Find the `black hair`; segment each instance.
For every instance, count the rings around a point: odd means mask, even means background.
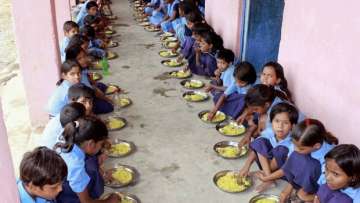
[[[72,37],[71,37],[69,42],[65,50],[67,56],[67,49],[70,47],[78,46],[82,46],[84,43],[88,43],[89,42],[89,38],[86,36],[84,36],[80,34],[77,34]]]
[[[214,32],[213,28],[209,25],[206,23],[200,22],[196,22],[198,23],[195,23],[191,30],[192,30],[192,33],[195,34],[200,35],[205,32]]]
[[[32,151],[25,153],[22,160],[20,164],[20,180],[25,184],[31,183],[36,186],[41,188],[46,185],[53,185],[62,182],[66,177],[68,172],[66,164],[64,161],[56,152],[45,147],[37,147]]]
[[[213,46],[211,50],[213,52],[223,49],[224,49],[223,45],[223,41],[222,37],[214,32],[208,31],[210,32],[203,32],[200,34],[203,41],[204,41],[208,44],[212,44]]]
[[[203,20],[203,18],[199,12],[193,11],[187,14],[185,14],[185,18],[187,22],[191,22],[196,24],[197,23],[201,23]]]
[[[76,59],[78,55],[82,52],[86,52],[85,51],[82,47],[78,45],[73,45],[75,46],[68,46],[66,49],[66,60],[76,60],[74,61],[78,60]]]
[[[93,24],[97,24],[101,21],[100,20],[98,17],[90,15],[86,15],[88,16],[84,17],[84,20],[83,18],[84,25],[87,25],[91,26]]]
[[[89,1],[86,6],[86,10],[90,10],[93,6],[94,7],[98,8],[98,4],[94,1]]]
[[[345,172],[347,176],[351,177],[352,179],[349,184],[350,187],[359,188],[360,186],[360,151],[358,147],[352,144],[343,144],[336,146],[325,155],[325,159],[334,159],[334,160],[341,169]]]
[[[92,100],[96,97],[95,96],[94,90],[84,84],[80,83],[79,83],[71,86],[68,91],[68,99],[71,101],[77,101],[80,97],[84,97],[88,99]]]
[[[245,61],[238,63],[235,67],[235,69],[233,75],[235,79],[242,81],[247,83],[247,85],[255,83],[257,77],[256,75],[256,71],[254,67],[251,63]]]
[[[223,49],[219,50],[219,51],[216,56],[218,58],[216,59],[221,59],[225,61],[230,64],[231,63],[234,61],[235,56],[232,50],[228,49]]]
[[[261,84],[257,84],[250,88],[246,94],[244,99],[247,106],[265,106],[266,103],[272,103],[275,98],[275,92],[273,87],[271,87]]]
[[[86,25],[82,27],[80,31],[80,34],[83,36],[87,37],[89,39],[94,39],[96,37],[96,33],[94,28],[89,25]]]
[[[294,105],[284,102],[277,104],[276,105],[272,107],[270,114],[270,121],[272,122],[276,115],[282,113],[287,113],[291,124],[296,124],[298,120],[299,114],[297,109]]]
[[[62,141],[57,143],[54,147],[54,149],[60,148],[64,153],[71,151],[74,144],[81,146],[80,145],[84,142],[89,140],[93,140],[94,142],[98,142],[107,139],[108,135],[108,130],[104,122],[97,118],[92,116],[86,116],[78,119],[77,121],[71,122],[65,125],[64,130],[61,137]]]
[[[283,67],[282,66],[282,65],[277,62],[273,61],[271,61],[264,64],[263,69],[266,67],[272,67],[276,75],[276,77],[280,79],[280,83],[278,85],[283,92],[285,93],[285,99],[289,101],[292,101],[292,95],[288,88],[287,80],[286,80]]]
[[[184,13],[186,15],[192,12],[198,12],[198,10],[196,6],[193,2],[188,0],[189,1],[180,1],[179,4],[179,10],[181,9]]]
[[[73,67],[80,67],[78,63],[74,60],[67,60],[61,65],[60,72],[62,74],[66,74],[71,71]],[[57,86],[61,85],[61,83],[65,80],[61,78],[56,84]]]
[[[60,114],[60,122],[62,127],[63,127],[68,123],[74,121],[83,116],[85,116],[86,109],[85,108],[81,103],[75,102],[71,102],[63,107]]]
[[[63,30],[64,32],[68,32],[72,29],[75,28],[79,29],[79,25],[73,21],[66,21],[63,26]]]
[[[291,135],[292,139],[296,141],[299,141],[302,146],[307,146],[311,147],[318,143],[322,144],[325,140],[328,144],[338,144],[338,139],[325,129],[324,125],[318,120],[314,119],[305,119],[305,120],[297,124],[293,129]]]

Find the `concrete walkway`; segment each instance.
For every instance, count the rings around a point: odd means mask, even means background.
[[[217,203],[248,202],[251,197],[255,195],[254,186],[244,193],[230,194],[220,191],[213,183],[212,178],[216,172],[227,169],[240,169],[245,159],[233,160],[226,160],[216,156],[212,148],[215,143],[225,140],[232,140],[239,141],[240,137],[231,139],[218,134],[213,125],[204,124],[198,118],[196,114],[202,110],[212,108],[212,100],[202,103],[187,103],[180,97],[185,90],[179,84],[180,80],[174,79],[165,79],[158,76],[167,71],[173,70],[159,64],[162,59],[158,54],[161,49],[159,37],[155,37],[153,33],[147,32],[133,20],[132,11],[127,0],[113,0],[112,11],[120,18],[117,22],[120,26],[114,27],[120,35],[120,46],[111,50],[119,53],[119,58],[110,62],[112,74],[103,81],[116,83],[129,92],[128,96],[134,101],[133,105],[116,113],[128,120],[129,124],[124,130],[110,133],[112,138],[120,138],[134,142],[138,149],[137,152],[128,157],[117,159],[109,159],[108,162],[126,164],[137,168],[141,175],[139,183],[137,185],[118,190],[128,192],[136,195],[145,203],[161,203],[206,202]],[[280,187],[267,192],[279,195]],[[114,191],[108,187],[106,191]],[[204,81],[204,78],[195,77]]]

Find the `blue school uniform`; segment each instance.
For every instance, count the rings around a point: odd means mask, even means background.
[[[181,47],[181,50],[180,51],[182,55],[183,55],[185,59],[187,59],[191,58],[189,57],[194,55],[194,48],[195,40],[194,38],[190,36],[186,36],[184,40],[184,42]]]
[[[214,73],[217,67],[217,64],[216,59],[214,55],[209,53],[201,53],[200,60],[200,64],[196,64],[196,56],[194,51],[193,56],[189,57],[188,60],[189,65],[188,66],[192,73],[199,75],[211,77],[214,76]]]
[[[349,187],[345,189],[342,189],[341,192],[342,192],[349,196],[353,201],[353,203],[360,203],[360,190],[359,188],[355,188]]]
[[[60,153],[60,155],[66,163],[68,170],[68,174],[63,184],[63,188],[62,192],[58,195],[56,199],[58,203],[70,203],[68,202],[75,203],[80,202],[80,201],[76,193],[79,193],[84,191],[90,183],[91,179],[86,171],[85,166],[85,160],[86,156],[82,149],[78,145],[74,144],[70,152],[66,153]]]
[[[184,43],[185,39],[185,32],[186,22],[186,18],[184,17],[180,17],[179,20],[173,21],[172,23],[176,36],[179,40],[181,45]]]
[[[322,173],[318,180],[318,183],[319,185],[324,184],[326,183],[325,172],[325,165],[326,161],[325,160],[325,156],[330,150],[334,148],[334,145],[328,144],[327,142],[323,142],[321,148],[311,153],[311,157],[319,161],[321,165],[321,171]]]
[[[92,156],[87,155],[85,161],[85,166],[86,172],[91,178],[89,183],[87,187],[90,197],[94,199],[98,199],[104,192],[104,180],[100,173],[100,167],[98,162],[98,158],[96,155]]]
[[[159,7],[161,8],[160,11],[156,11],[156,10],[153,11],[151,16],[149,17],[148,18],[150,23],[156,26],[158,26],[160,24],[164,17],[164,10],[168,9],[167,8],[167,4],[163,1],[165,0],[160,0],[160,5]]]
[[[154,8],[152,7],[147,7],[149,6],[145,7],[144,11],[147,15],[151,15],[154,10]],[[160,0],[151,0],[150,5],[155,7],[156,9],[160,4]]]
[[[55,203],[55,201],[53,200],[47,200],[43,198],[37,197],[35,199],[31,196],[29,195],[24,186],[22,181],[21,180],[17,180],[17,182],[16,182],[19,194],[20,203]]]
[[[93,89],[93,87],[90,81],[89,76],[89,69],[87,68],[82,68],[81,73],[81,83]]]
[[[223,86],[225,87],[229,87],[235,84],[235,79],[233,75],[235,68],[235,66],[231,64],[221,75],[220,78],[222,81]]]
[[[60,113],[62,109],[68,102],[68,90],[72,85],[69,81],[65,80],[56,88],[56,90],[55,91],[50,98],[48,103],[47,108],[48,113],[52,116],[55,116]]]
[[[349,196],[342,192],[338,190],[331,190],[328,186],[327,184],[322,184],[324,185],[321,185],[316,195],[317,195],[320,201],[320,203],[353,203],[353,200]]]
[[[321,174],[321,166],[318,160],[315,159],[308,155],[301,154],[294,150],[291,154],[281,169],[282,169],[288,182],[297,190],[301,188],[306,192],[310,194],[315,194],[317,191],[319,186],[317,182]],[[298,167],[302,165],[304,167]]]
[[[244,100],[247,90],[251,88],[251,84],[244,87],[240,87],[235,84],[232,85],[226,89],[224,93],[221,92],[214,95],[213,100],[215,104],[216,104],[222,95],[225,94],[226,98],[225,102],[219,110],[223,112],[227,115],[230,116],[235,119],[240,115],[243,110],[245,105],[245,101]]]
[[[250,148],[258,154],[260,154],[270,160],[275,159],[277,164],[278,168],[281,168],[284,164],[285,163],[287,158],[290,154],[290,149],[293,145],[290,134],[287,135],[286,138],[280,141],[277,141],[274,131],[270,128],[269,128],[262,131],[260,136],[250,143]],[[260,168],[262,167],[261,166],[258,160],[257,160],[259,167]]]
[[[76,21],[75,22],[80,26],[78,27],[82,27],[84,25],[83,21],[85,17],[87,14],[86,6],[90,1],[91,0],[87,0],[81,7],[79,12],[76,18]]]
[[[172,17],[174,13],[174,12],[178,12],[178,7],[179,2],[180,1],[176,0],[170,4],[167,5],[167,16]],[[178,19],[178,13],[177,14],[177,18],[172,21],[168,20],[160,24],[162,29],[162,31],[167,32],[174,30],[172,22]],[[175,25],[179,23],[179,21],[176,21],[175,24]]]
[[[61,62],[64,62],[66,59],[66,53],[65,51],[70,41],[70,38],[65,36],[60,44],[60,50],[61,58]]]
[[[54,145],[59,141],[59,138],[63,131],[63,127],[60,122],[60,114],[58,114],[49,121],[44,130],[40,139],[39,144],[41,146],[45,146],[49,148],[49,149],[53,149]]]

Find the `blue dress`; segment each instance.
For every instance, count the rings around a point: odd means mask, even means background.
[[[220,78],[222,81],[223,86],[225,87],[229,87],[235,84],[235,79],[233,75],[234,74],[235,66],[231,64],[221,75]]]
[[[195,39],[194,38],[190,36],[186,36],[185,39],[185,40],[181,47],[181,51],[180,51],[182,55],[183,55],[185,59],[189,59],[190,57],[195,55],[194,47],[195,43]]]
[[[87,155],[85,161],[85,166],[86,172],[91,178],[89,183],[87,187],[89,193],[91,198],[96,199],[100,198],[100,197],[104,192],[104,182],[103,178],[100,173],[100,169],[98,161],[98,157],[96,155],[92,156]]]
[[[281,168],[285,163],[287,159],[287,158],[290,154],[290,149],[293,145],[290,134],[288,134],[286,138],[280,141],[277,141],[274,131],[270,128],[269,128],[262,131],[260,136],[250,143],[250,148],[258,154],[260,154],[265,157],[269,160],[275,159],[278,167]],[[257,160],[260,170],[261,166],[258,160]]]
[[[81,7],[79,12],[76,18],[76,23],[80,26],[78,27],[82,27],[84,25],[83,21],[84,19],[87,14],[86,6],[90,1],[91,0],[87,0]]]
[[[21,180],[17,180],[17,182],[16,182],[19,194],[20,203],[55,203],[55,201],[53,200],[47,200],[43,198],[37,197],[35,199],[27,193],[26,189],[25,189],[22,181]]]
[[[65,51],[70,41],[70,38],[69,38],[65,36],[63,40],[60,44],[60,48],[61,60],[62,64],[66,59],[66,53]]]
[[[183,17],[179,18],[179,19],[172,22],[172,25],[174,29],[176,36],[179,40],[181,45],[185,42],[185,29],[186,25],[187,21],[186,23],[186,18],[184,17]]]
[[[345,189],[342,189],[341,192],[342,192],[349,196],[353,201],[353,203],[360,203],[360,190],[359,188],[355,188],[349,187]]]
[[[172,24],[174,21],[175,25],[176,25],[180,23],[178,16],[177,18],[172,21],[166,20],[168,21],[163,22],[160,24],[162,29],[162,31],[167,32],[174,30],[173,24]],[[180,1],[176,0],[170,4],[167,5],[167,16],[172,17],[174,13],[174,12],[178,12],[178,6],[179,2]]]
[[[161,10],[159,11],[154,10],[152,13],[152,15],[148,17],[150,23],[156,26],[160,25],[161,21],[163,20],[164,16],[163,10],[166,10],[167,8],[167,4],[163,1],[165,0],[160,0],[160,4]]]
[[[342,192],[337,190],[335,191],[330,189],[327,184],[322,184],[324,185],[321,185],[317,193],[317,195],[321,203],[353,203],[353,201],[349,196]]]
[[[318,191],[319,186],[317,182],[321,174],[321,166],[319,161],[313,158],[309,155],[304,155],[295,151],[291,153],[288,159],[282,167],[284,173],[288,182],[297,190],[302,188],[306,192],[310,194],[314,194]],[[306,166],[306,171],[304,167],[298,167],[301,166]]]
[[[49,148],[49,149],[53,149],[54,145],[59,141],[59,138],[63,131],[63,128],[60,122],[60,114],[58,114],[49,121],[44,130],[40,139],[39,144],[41,146],[45,146]]]
[[[66,179],[63,183],[63,189],[61,193],[57,197],[57,203],[80,203],[77,193],[83,192],[88,186],[91,180],[91,178],[86,171],[85,164],[85,160],[86,156],[80,147],[74,144],[70,152],[66,153],[61,153],[60,155],[66,163],[68,170],[68,174]]]
[[[330,150],[334,148],[334,145],[328,144],[327,142],[323,142],[320,148],[320,149],[317,150],[311,153],[311,157],[319,161],[321,165],[321,173],[322,171],[320,178],[319,176],[318,183],[319,185],[324,184],[326,183],[325,172],[325,165],[326,163],[325,156]]]
[[[101,40],[97,39],[93,40],[90,40],[88,48],[88,53],[92,56],[93,56],[97,58],[105,58],[106,56],[106,51],[105,53],[104,49],[100,48]]]
[[[151,15],[154,10],[154,8],[150,7],[145,7],[144,11],[147,15]],[[160,3],[160,0],[151,0],[150,4],[156,8],[159,7]]]
[[[69,81],[65,80],[56,88],[56,90],[55,91],[50,98],[47,105],[47,110],[50,116],[55,116],[60,113],[62,109],[68,102],[68,90],[72,85]]]
[[[198,65],[196,64],[196,60],[195,51],[194,54],[191,58],[188,59],[189,66],[189,70],[190,68],[191,72],[197,75],[207,76],[210,77],[214,76],[214,73],[217,68],[217,63],[216,59],[214,55],[210,53],[201,53],[200,60],[200,64]]]

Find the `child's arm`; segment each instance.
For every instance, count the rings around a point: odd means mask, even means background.
[[[226,96],[224,93],[219,99],[215,106],[214,107],[209,113],[208,115],[208,119],[211,120],[213,119],[215,115],[218,110],[219,109],[220,109],[226,100]]]
[[[121,199],[118,195],[114,194],[112,194],[107,198],[104,200],[95,200],[91,198],[89,194],[87,189],[86,188],[83,192],[77,193],[77,194],[79,198],[81,203],[117,203],[121,201]]]
[[[280,202],[278,203],[286,203],[290,196],[293,189],[293,186],[289,183],[288,183],[284,190],[281,192],[280,197]]]
[[[252,150],[250,150],[250,153],[244,165],[239,172],[239,177],[244,177],[248,176],[248,174],[250,170],[251,166],[256,159],[256,155],[254,151]]]
[[[267,177],[265,174],[261,173],[259,175],[259,179],[265,182],[267,181],[271,181],[279,179],[285,175],[284,171],[281,169],[279,169],[269,175]]]
[[[247,129],[245,134],[244,134],[242,139],[239,143],[238,146],[240,149],[244,146],[249,144],[251,140],[251,138],[256,131],[257,130],[257,126],[255,125],[250,125]]]
[[[94,86],[95,94],[96,97],[100,99],[102,99],[109,102],[109,103],[113,104],[113,102],[110,98],[106,97],[106,96],[101,90]]]
[[[302,187],[298,192],[297,195],[300,199],[306,202],[310,202],[314,201],[315,195],[316,194],[310,194],[304,191]]]

